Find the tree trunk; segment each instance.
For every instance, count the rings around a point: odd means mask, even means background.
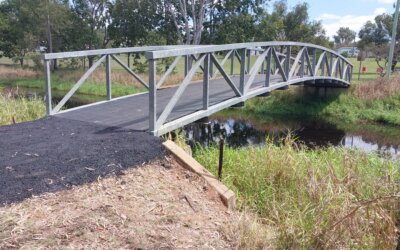
[[[19,60],[21,68],[23,67],[24,63],[24,59],[22,58],[19,59]]]
[[[92,67],[94,61],[94,57],[92,56],[88,56],[88,61],[89,65],[88,66],[89,68]]]

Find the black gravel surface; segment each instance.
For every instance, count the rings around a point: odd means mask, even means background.
[[[147,162],[163,158],[166,153],[163,148],[161,139],[152,136],[146,133],[113,127],[106,127],[90,123],[55,117],[47,117],[36,121],[9,126],[0,127],[0,205],[21,201],[34,195],[62,190],[69,187],[95,181],[99,176],[120,175],[124,169],[137,167]]]

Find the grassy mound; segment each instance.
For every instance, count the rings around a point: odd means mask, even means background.
[[[307,93],[300,91],[295,91],[275,92],[270,98],[257,98],[248,102],[243,112],[250,112],[265,116],[274,116],[278,117],[291,116],[300,116],[304,117],[337,120],[343,121],[349,123],[375,123],[391,125],[400,125],[400,114],[398,111],[400,108],[400,81],[398,76],[389,81],[378,79],[367,82],[359,83],[354,84],[349,90],[341,94],[330,96],[324,96],[319,94]]]

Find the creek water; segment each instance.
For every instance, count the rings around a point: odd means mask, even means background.
[[[290,134],[298,142],[304,144],[310,148],[333,146],[343,146],[349,148],[358,149],[367,152],[375,152],[384,157],[395,159],[400,157],[400,128],[388,128],[391,134],[386,134],[373,131],[369,128],[352,129],[338,128],[336,125],[325,122],[313,120],[270,120],[266,122],[258,120],[245,119],[234,117],[222,117],[214,116],[209,118],[209,122],[195,123],[186,126],[181,130],[189,144],[193,147],[197,143],[206,146],[218,143],[222,136],[225,140],[226,144],[233,147],[262,146],[266,144],[266,138],[273,142],[277,142]]]
[[[394,159],[400,158],[400,128],[385,126],[353,127],[339,126],[322,121],[312,120],[306,120],[298,118],[292,119],[261,119],[257,117],[248,117],[244,118],[230,114],[229,116],[223,114],[223,112],[210,117],[207,122],[192,123],[181,129],[188,143],[192,146],[199,143],[205,146],[215,144],[219,142],[222,135],[225,139],[227,145],[234,147],[261,146],[265,145],[267,137],[276,142],[290,133],[298,142],[306,145],[311,148],[330,146],[341,146],[358,149],[368,152],[376,152],[385,157],[390,157]],[[65,108],[71,108],[103,100],[106,98],[92,95],[82,95],[76,94],[66,104]],[[43,98],[45,92],[40,89],[18,88],[16,95],[31,98]],[[53,99],[57,103],[65,94],[65,92],[59,91],[52,91]],[[322,89],[320,95],[333,95],[340,94],[340,90],[327,91],[326,89]],[[4,87],[2,92],[11,93],[15,92],[15,88]]]

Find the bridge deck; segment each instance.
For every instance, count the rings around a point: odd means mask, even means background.
[[[126,128],[139,131],[147,131],[149,127],[148,110],[149,97],[148,92],[136,95],[128,96],[76,109],[72,109],[58,114],[56,116],[74,120],[89,122],[108,126]],[[168,121],[174,120],[194,112],[202,108],[202,82],[194,82],[188,86],[180,100],[167,120]],[[216,104],[228,99],[235,97],[235,93],[233,91],[224,79],[214,79],[210,81],[210,105]],[[159,116],[176,91],[177,87],[159,89],[157,92],[157,112]],[[256,89],[262,87],[265,81],[265,75],[258,75],[255,80],[252,89]],[[281,76],[274,76],[270,79],[272,84],[282,82]],[[239,77],[231,77],[232,80],[238,87]]]
[[[139,94],[118,98],[112,100],[65,111],[57,114],[54,116],[75,120],[88,122],[111,127],[125,128],[137,131],[148,131],[149,127],[149,120],[148,116],[149,112],[149,97],[148,93],[143,93]],[[187,87],[184,93],[168,118],[167,122],[187,115],[202,109],[203,86],[201,81],[194,82]],[[210,106],[220,103],[228,99],[235,97],[235,93],[233,91],[223,78],[210,80],[210,97],[209,102]],[[157,91],[157,115],[159,116],[176,91],[178,87],[162,88]],[[251,88],[253,90],[263,87],[265,80],[265,75],[257,75]],[[281,77],[273,75],[270,82],[272,86],[283,81]],[[236,76],[231,78],[237,87],[239,84],[239,77]]]

